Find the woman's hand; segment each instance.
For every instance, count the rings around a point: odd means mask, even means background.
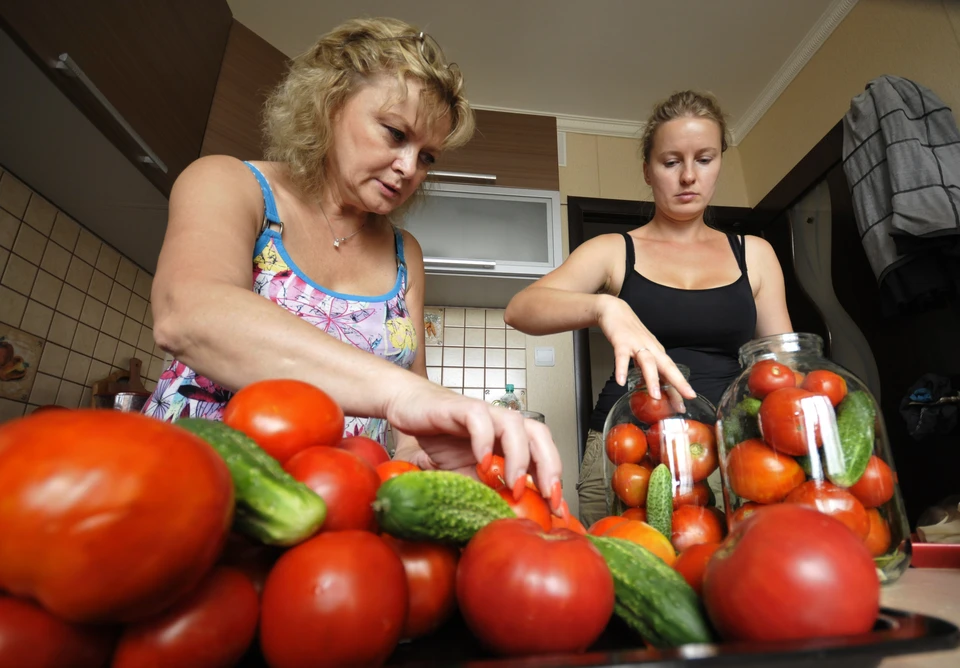
[[[426,468],[453,470],[475,476],[476,464],[490,461],[495,450],[502,451],[506,465],[506,482],[514,491],[522,493],[527,471],[532,467],[538,486],[549,500],[554,512],[558,512],[562,503],[560,457],[549,431],[545,424],[525,418],[518,412],[496,407],[479,400],[465,397],[427,381],[395,394],[386,411],[386,417],[394,428],[415,437],[423,454],[398,449],[397,456]]]
[[[602,331],[613,347],[615,360],[615,377],[620,386],[625,384],[631,358],[640,370],[650,394],[655,400],[660,398],[660,377],[675,388],[681,396],[691,399],[695,398],[696,394],[660,343],[637,317],[629,305],[618,297],[603,295],[599,302],[599,309],[597,321]]]

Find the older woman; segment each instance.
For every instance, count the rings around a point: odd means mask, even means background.
[[[488,461],[496,444],[505,452],[508,482],[521,493],[532,455],[540,488],[548,494],[555,511],[561,505],[559,455],[545,426],[435,385],[426,379],[423,340],[424,274],[421,249],[415,238],[390,222],[412,199],[443,150],[463,145],[473,135],[473,114],[464,95],[462,76],[430,37],[398,19],[351,20],[330,32],[297,59],[266,105],[265,124],[269,161],[244,162],[224,156],[203,157],[184,170],[171,193],[169,221],[152,293],[157,343],[175,357],[144,410],[147,414],[170,421],[184,415],[218,418],[233,391],[262,378],[291,378],[308,382],[331,394],[347,415],[344,435],[364,434],[385,444],[386,420],[400,433],[396,456],[429,468],[472,470],[478,461]]]

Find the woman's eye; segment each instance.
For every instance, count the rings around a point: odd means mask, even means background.
[[[388,131],[393,139],[398,142],[401,142],[406,138],[403,132],[393,127],[385,126]]]
[[[428,153],[422,153],[420,157],[424,164],[428,165],[433,165],[436,161],[435,157]]]

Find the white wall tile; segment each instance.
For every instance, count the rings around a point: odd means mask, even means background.
[[[11,250],[18,234],[21,224],[20,220],[8,212],[0,209],[0,246]]]
[[[444,307],[444,326],[464,327],[464,308],[456,308]]]
[[[52,319],[54,311],[48,307],[38,302],[31,299],[29,300],[20,323],[20,329],[29,333],[33,334],[42,338],[46,338]]]
[[[67,348],[71,347],[76,331],[77,323],[78,322],[59,312],[55,312],[52,319],[50,327],[48,331],[48,340]]]
[[[38,371],[54,376],[62,376],[64,371],[69,353],[68,349],[47,341],[43,348],[43,350],[38,367]]]
[[[82,291],[87,291],[90,285],[92,275],[94,270],[93,267],[76,256],[73,256],[70,262],[65,280],[71,285]]]
[[[21,417],[24,413],[25,403],[15,401],[4,398],[0,398],[0,423],[15,419]]]
[[[79,407],[84,388],[84,386],[65,380],[61,382],[60,387],[56,401],[57,405],[63,406],[67,408],[75,408]]]
[[[21,320],[27,306],[28,298],[4,286],[0,285],[0,321],[15,327],[19,328]]]
[[[78,384],[85,385],[91,362],[91,358],[75,351],[70,351],[63,373],[63,378]]]
[[[11,174],[6,171],[0,178],[0,208],[5,209],[19,219],[22,219],[27,207],[32,191],[24,184]]]
[[[72,253],[75,249],[80,232],[80,228],[79,224],[67,215],[62,212],[58,212],[56,218],[50,237],[54,241]]]
[[[55,243],[47,243],[43,258],[40,264],[40,267],[61,279],[65,279],[72,257],[69,251]]]
[[[27,225],[21,225],[13,246],[13,252],[32,263],[36,265],[40,265],[47,242],[47,238],[37,230]]]
[[[29,403],[37,405],[46,405],[55,403],[61,380],[58,378],[41,373],[37,373],[31,392],[29,399]]]
[[[15,254],[11,254],[8,259],[7,264],[0,282],[3,285],[24,295],[29,295],[32,289],[36,274],[38,270],[37,266]]]
[[[23,216],[23,221],[36,229],[45,236],[49,236],[53,228],[57,210],[52,204],[37,194],[33,194],[30,200],[27,208]]]
[[[64,282],[41,269],[37,275],[31,294],[32,298],[51,308],[55,308],[58,302],[61,290]]]
[[[465,319],[464,321],[465,327],[471,328],[475,328],[477,327],[482,328],[486,326],[485,315],[485,311],[482,309],[468,308],[465,311]]]

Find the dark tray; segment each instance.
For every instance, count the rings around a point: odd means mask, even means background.
[[[701,668],[775,665],[779,668],[801,666],[856,668],[877,667],[885,658],[898,655],[947,650],[960,646],[960,629],[941,619],[883,607],[874,629],[868,634],[815,640],[774,643],[727,643],[692,645],[670,650],[645,649],[635,633],[615,617],[595,644],[586,653],[516,658],[499,658],[485,650],[465,626],[460,617],[455,617],[431,637],[399,645],[386,665],[407,668],[418,668],[422,666],[458,666],[462,668],[565,668],[599,666],[692,667]],[[258,668],[266,664],[253,650],[242,664],[243,668]]]

